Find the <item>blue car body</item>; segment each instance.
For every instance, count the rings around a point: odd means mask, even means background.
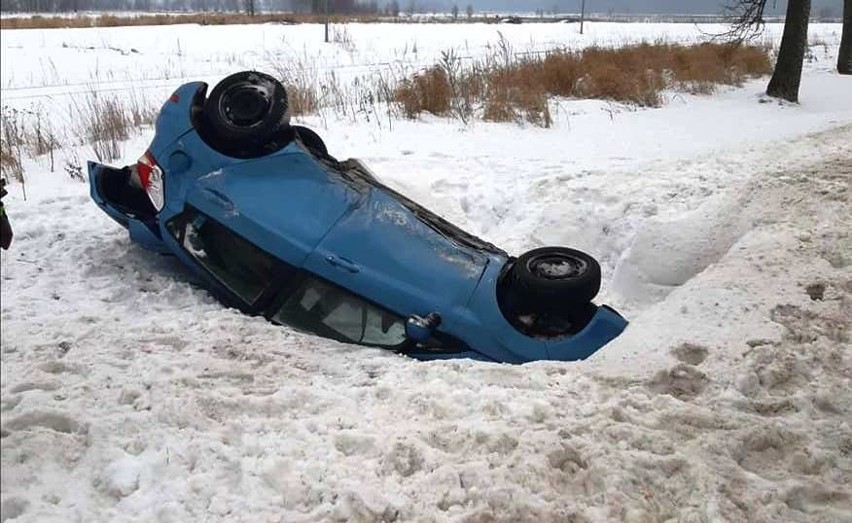
[[[318,158],[298,140],[260,158],[238,159],[221,154],[206,144],[194,127],[191,115],[194,99],[206,90],[206,83],[189,83],[179,88],[160,111],[149,152],[163,171],[164,200],[162,209],[155,213],[138,212],[136,207],[125,205],[110,187],[110,177],[121,176],[124,171],[96,163],[88,163],[92,198],[103,211],[128,229],[132,239],[147,249],[174,255],[197,273],[217,296],[247,312],[279,321],[277,314],[292,288],[289,282],[297,275],[309,275],[327,285],[350,292],[378,309],[383,331],[412,315],[438,314],[441,320],[434,345],[405,342],[387,347],[419,359],[467,358],[512,363],[540,360],[582,360],[622,333],[628,322],[607,306],[597,307],[589,322],[578,332],[550,339],[523,334],[507,320],[498,303],[497,291],[499,279],[513,258],[500,249],[457,228],[378,182],[360,162],[351,160],[334,164]],[[213,230],[238,237],[235,249],[261,249],[260,272],[269,277],[267,285],[238,291],[207,265],[215,263],[193,251],[200,230],[210,238]],[[361,325],[361,341],[365,336],[365,325]],[[334,333],[318,332],[334,339]]]

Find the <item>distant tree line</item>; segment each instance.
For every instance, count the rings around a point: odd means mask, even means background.
[[[326,12],[326,0],[3,0],[0,4],[0,12],[58,13],[85,11],[192,12],[235,12],[239,11],[256,12],[291,12],[320,14]],[[367,14],[397,16],[402,12],[412,13],[429,11],[438,12],[442,10],[437,2],[426,0],[403,0],[403,5],[397,0],[327,0],[329,13],[339,14]]]
[[[322,0],[292,0],[291,5],[291,10],[295,12],[304,13],[320,14],[325,12],[327,2],[329,12],[339,14],[377,14],[381,12],[378,1],[374,0],[363,2],[357,2],[353,0]]]
[[[244,0],[2,0],[2,12],[62,13],[82,11],[138,11],[143,12],[156,11],[179,12],[214,11],[242,11],[246,6]],[[281,10],[290,8],[291,0],[253,0],[255,9]]]

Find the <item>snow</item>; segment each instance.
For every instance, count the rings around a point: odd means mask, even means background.
[[[852,79],[834,74],[840,25],[813,24],[811,60],[806,64],[799,106],[764,99],[765,78],[703,98],[671,93],[662,109],[643,110],[601,101],[556,101],[553,129],[424,118],[416,122],[337,121],[328,115],[299,119],[320,132],[336,157],[360,156],[383,181],[470,231],[516,254],[544,245],[565,245],[587,251],[601,261],[604,278],[601,300],[617,307],[632,321],[626,333],[585,362],[496,365],[463,360],[427,363],[307,336],[225,308],[199,288],[174,260],[144,251],[90,201],[87,186],[49,170],[45,160],[26,162],[27,198],[15,183],[5,201],[16,236],[11,250],[2,252],[1,352],[2,521],[847,521],[852,519],[852,375],[849,337],[852,300],[850,179],[852,167]],[[701,29],[685,24],[589,24],[583,38],[564,25],[349,26],[354,51],[319,43],[319,26],[198,27],[2,31],[2,104],[26,109],[34,100],[56,114],[90,81],[103,90],[137,85],[153,96],[165,96],[185,79],[214,81],[236,70],[263,65],[264,53],[301,53],[322,70],[373,67],[397,59],[417,68],[451,45],[477,56],[503,32],[517,50],[657,38],[694,42]],[[135,162],[152,136],[150,128],[124,145],[123,163]],[[92,157],[86,146],[59,151],[57,160]]]

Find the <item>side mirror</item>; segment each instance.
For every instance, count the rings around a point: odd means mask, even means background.
[[[405,324],[405,331],[407,338],[415,342],[419,343],[427,341],[433,334],[435,330],[441,323],[441,317],[437,312],[433,312],[424,317],[413,315],[409,316]]]

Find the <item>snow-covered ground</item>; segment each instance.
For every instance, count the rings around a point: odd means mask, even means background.
[[[558,101],[553,129],[426,118],[417,122],[338,122],[327,116],[301,120],[319,130],[337,157],[360,156],[383,180],[465,228],[516,253],[545,244],[575,245],[601,259],[605,279],[601,300],[616,305],[632,322],[625,334],[586,362],[507,366],[462,361],[427,363],[307,336],[226,309],[196,286],[173,260],[142,251],[88,199],[88,186],[48,170],[46,160],[26,162],[27,198],[16,183],[5,200],[16,236],[12,249],[2,253],[2,391],[2,521],[735,521],[849,521],[852,517],[852,365],[849,352],[852,309],[852,79],[833,72],[840,29],[831,24],[812,26],[813,47],[797,106],[764,99],[765,78],[706,98],[671,93],[662,109],[640,110],[600,101]],[[177,27],[2,32],[2,104],[23,108],[34,101],[59,113],[79,86],[122,89],[129,83],[168,91],[186,79],[214,80],[244,67],[262,67],[269,53],[307,55],[320,68],[375,67],[419,49],[409,65],[428,64],[447,46],[484,54],[503,31],[516,50],[657,38],[693,42],[701,33],[689,25],[590,24],[584,38],[571,26],[351,26],[350,45],[322,46],[318,26]],[[125,144],[123,163],[133,162],[146,147],[151,130]],[[58,160],[91,155],[81,147],[60,152]]]

